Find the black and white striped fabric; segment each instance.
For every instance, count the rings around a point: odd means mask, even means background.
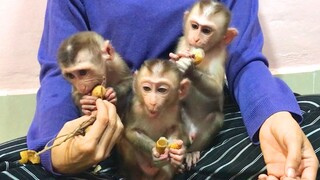
[[[227,105],[225,108],[225,120],[224,127],[215,139],[212,147],[201,153],[201,158],[196,167],[185,173],[177,175],[174,179],[186,179],[195,180],[213,179],[234,180],[257,179],[258,174],[266,171],[262,154],[259,146],[252,144],[246,132],[238,107],[235,105]],[[20,159],[19,152],[26,149],[26,139],[23,137],[1,144],[0,145],[0,179],[120,179],[118,176],[111,175],[114,169],[110,167],[110,163],[101,164],[102,169],[95,174],[88,171],[72,177],[57,177],[44,170],[41,166],[28,164],[26,165],[20,165],[16,162]],[[320,95],[296,96],[303,114],[304,122],[300,125],[311,142],[319,159],[320,155]],[[320,179],[319,174],[317,179]]]

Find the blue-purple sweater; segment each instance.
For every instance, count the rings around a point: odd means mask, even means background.
[[[161,57],[166,58],[173,49],[177,41],[178,37],[182,35],[183,12],[193,4],[196,0],[48,0],[43,33],[38,54],[38,60],[41,66],[40,80],[41,86],[37,94],[37,105],[34,118],[27,135],[28,149],[41,150],[49,140],[55,137],[65,122],[79,117],[79,113],[71,98],[71,86],[61,75],[56,58],[57,50],[62,40],[77,32],[91,30],[99,33],[111,41],[116,50],[121,54],[132,70],[139,68],[143,61],[150,58]],[[290,111],[299,123],[301,119],[300,111],[292,92],[284,82],[272,76],[268,69],[267,60],[261,52],[263,44],[263,37],[258,18],[258,0],[221,0],[225,5],[231,9],[232,15],[231,26],[238,29],[239,34],[229,47],[229,58],[226,69],[228,84],[231,94],[239,105],[248,134],[254,143],[258,143],[258,134],[260,126],[272,114],[279,111]],[[51,161],[50,151],[41,155],[41,163],[48,171],[53,171]]]

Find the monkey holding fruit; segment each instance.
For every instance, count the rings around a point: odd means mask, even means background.
[[[125,128],[124,133],[124,137],[118,144],[120,157],[123,164],[120,169],[124,171],[128,178],[137,179],[149,178],[152,179],[171,179],[176,171],[180,168],[184,159],[185,151],[185,145],[188,139],[182,128],[181,113],[180,115],[181,105],[181,101],[188,93],[190,85],[189,80],[183,78],[182,74],[174,63],[167,60],[156,59],[145,61],[139,70],[135,72],[133,82],[133,96],[131,102],[123,120]],[[170,141],[178,144],[180,147],[176,149],[165,146],[163,152],[157,152],[156,143],[160,137],[166,137]]]
[[[72,94],[75,102],[84,114],[90,115],[92,111],[96,110],[95,101],[98,98],[105,99],[112,103],[116,104],[118,110],[122,109],[126,102],[126,96],[130,89],[132,81],[132,75],[130,70],[126,63],[114,49],[111,44],[110,41],[106,40],[96,32],[88,31],[84,31],[73,35],[62,42],[58,51],[58,62],[63,75],[73,86]]]
[[[189,167],[197,162],[200,155],[199,151],[208,147],[212,141],[213,137],[217,134],[223,124],[224,117],[223,112],[223,102],[224,100],[223,91],[225,75],[225,64],[227,57],[227,53],[226,46],[237,36],[238,32],[235,28],[229,28],[230,16],[230,12],[224,5],[218,2],[210,0],[200,0],[192,6],[190,10],[186,11],[184,17],[184,34],[180,39],[177,46],[176,53],[170,53],[169,55],[176,63],[179,68],[192,83],[189,95],[183,101],[182,113],[185,124],[185,128],[192,143],[190,147],[186,150],[192,153],[187,155],[187,163]]]

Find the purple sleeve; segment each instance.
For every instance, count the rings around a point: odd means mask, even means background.
[[[259,22],[258,15],[258,0],[243,0],[239,1],[235,0],[227,0],[223,2],[231,9],[232,15],[232,19],[231,26],[237,28],[239,32],[238,37],[233,41],[229,47],[229,60],[226,68],[228,85],[232,95],[239,105],[249,136],[254,143],[258,143],[258,133],[261,126],[265,120],[273,114],[280,111],[289,111],[297,121],[301,122],[302,118],[300,114],[300,109],[295,98],[293,93],[285,83],[271,74],[268,68],[268,63],[265,57],[262,53],[263,40],[263,36]]]
[[[73,102],[71,95],[71,87],[69,83],[65,81],[61,75],[60,70],[57,64],[56,57],[57,50],[62,40],[67,37],[76,32],[88,29],[86,23],[84,9],[80,1],[48,0],[42,37],[38,53],[38,60],[41,66],[40,79],[40,88],[37,94],[37,103],[35,115],[27,135],[27,141],[28,149],[32,149],[38,151],[42,149],[48,141],[55,137],[62,127],[65,122],[79,117],[79,112]],[[51,151],[41,154],[41,163],[49,171],[53,172],[51,161]]]

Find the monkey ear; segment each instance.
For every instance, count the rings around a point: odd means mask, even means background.
[[[132,87],[133,92],[136,93],[137,92],[136,87],[137,89],[136,85],[137,87],[136,83],[138,74],[138,70],[135,70],[133,74],[133,78]]]
[[[227,45],[229,45],[234,38],[238,35],[238,30],[235,28],[228,28],[225,36],[224,37],[224,43]]]
[[[189,17],[190,11],[189,12],[188,10],[184,12],[184,22],[186,22],[188,15]]]
[[[112,60],[114,59],[114,55],[115,53],[114,49],[109,40],[106,40],[103,45],[102,49],[103,57],[107,60]]]
[[[179,96],[179,100],[182,100],[183,99],[188,95],[191,84],[190,80],[186,78],[184,78],[180,83]]]

